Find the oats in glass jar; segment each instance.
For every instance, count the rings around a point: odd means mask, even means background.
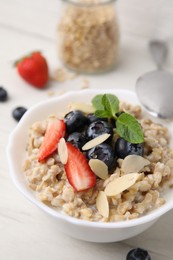
[[[93,73],[96,72],[106,71],[114,67],[117,62],[118,56],[119,37],[119,33],[116,14],[113,3],[116,0],[106,0],[102,1],[86,0],[81,1],[69,0],[64,1],[68,4],[62,17],[58,28],[59,36],[59,54],[62,61],[67,67],[79,72]]]

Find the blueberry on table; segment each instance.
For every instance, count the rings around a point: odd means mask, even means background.
[[[98,159],[104,162],[108,167],[110,169],[115,165],[115,161],[114,154],[112,147],[108,144],[107,143],[103,143],[101,144],[100,144],[94,147],[89,150],[88,150],[86,155],[88,159]]]
[[[121,138],[118,138],[115,144],[115,155],[119,158],[120,158],[124,159],[126,156],[134,154],[136,155],[143,156],[144,152],[144,145],[143,143],[137,144],[133,144],[127,141],[120,137]]]
[[[66,141],[69,142],[74,146],[81,150],[81,149],[83,146],[87,141],[87,139],[83,133],[75,132],[71,134],[67,137]]]
[[[113,135],[113,129],[111,125],[107,122],[100,120],[94,122],[89,125],[86,131],[86,136],[90,139],[96,138],[97,137],[101,135],[106,133],[111,135],[112,138]],[[110,140],[111,138],[107,139]]]
[[[86,125],[87,123],[87,119],[82,111],[77,110],[73,110],[75,111],[72,111],[65,115],[64,120],[64,121],[66,125],[66,129],[68,134],[78,131],[82,131]]]
[[[19,121],[27,110],[25,107],[16,107],[12,112],[12,114],[13,118],[17,121]]]
[[[3,102],[7,100],[8,96],[8,94],[6,90],[2,87],[0,87],[0,102]]]
[[[101,118],[97,117],[92,113],[91,113],[87,115],[88,123],[90,124],[96,121],[100,121],[98,120],[104,121],[108,121],[108,119],[106,118]]]
[[[127,255],[126,260],[151,260],[150,256],[147,251],[141,248],[137,248],[130,250]]]

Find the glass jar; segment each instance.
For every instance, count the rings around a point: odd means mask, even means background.
[[[64,4],[64,10],[58,27],[59,37],[59,55],[65,66],[78,72],[91,73],[106,71],[113,68],[116,64],[118,59],[119,33],[116,13],[114,4],[115,0],[61,0]]]

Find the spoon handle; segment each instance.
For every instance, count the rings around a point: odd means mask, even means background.
[[[156,63],[157,69],[161,70],[162,68],[162,66],[167,56],[167,51],[168,53],[167,47],[165,42],[160,41],[156,40],[152,40],[151,42],[150,40],[149,46],[150,52],[155,63]]]

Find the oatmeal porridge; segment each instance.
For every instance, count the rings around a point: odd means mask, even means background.
[[[166,201],[162,196],[162,191],[169,188],[173,185],[173,152],[169,146],[170,135],[167,128],[160,124],[156,123],[149,119],[142,117],[141,108],[118,100],[115,96],[108,94],[96,96],[92,101],[93,113],[86,113],[87,105],[79,109],[71,110],[65,115],[63,119],[59,119],[56,115],[52,115],[44,120],[36,122],[31,126],[28,132],[27,154],[24,166],[24,172],[28,186],[35,191],[37,198],[47,205],[63,212],[73,217],[90,221],[94,221],[113,222],[123,220],[128,220],[140,217],[150,211],[163,205]]]

